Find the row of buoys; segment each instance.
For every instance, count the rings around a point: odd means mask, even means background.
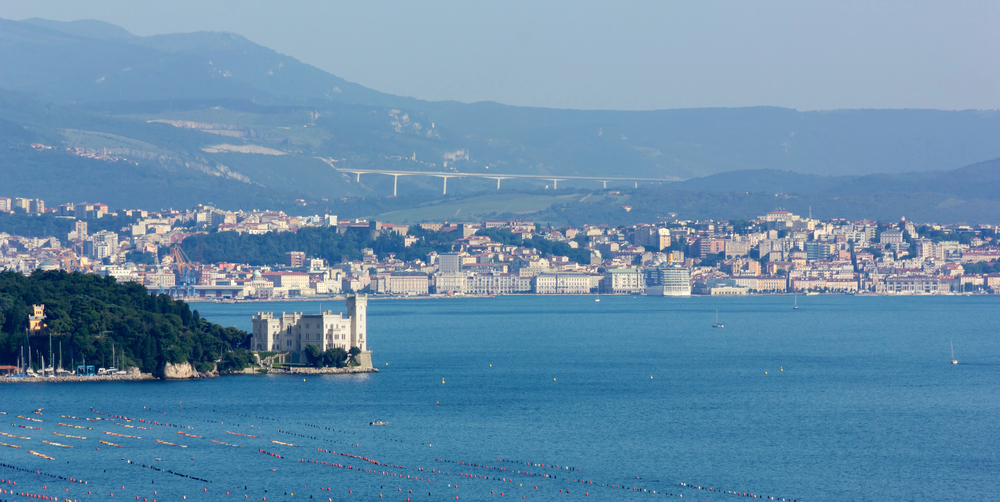
[[[73,428],[89,430],[93,430],[93,428],[92,427],[88,427],[80,426],[59,422],[58,425],[60,425]]]
[[[42,440],[42,443],[45,443],[54,446],[68,448],[74,448],[74,447],[70,445],[66,445],[59,443],[53,442],[46,440]]]
[[[177,428],[183,428],[192,429],[192,427],[168,423],[162,423],[154,421],[148,421],[141,419],[132,419],[117,415],[110,414],[101,412],[91,407],[90,409],[95,413],[108,417],[114,417],[124,419],[127,421],[139,421],[143,423],[149,423],[162,426]],[[113,420],[111,419],[103,419],[106,420]],[[164,414],[167,412],[163,412]]]
[[[99,444],[100,443],[111,446],[121,448],[123,448],[123,446],[112,443],[107,441],[101,440],[99,440]]]
[[[116,425],[128,428],[134,428],[148,430],[152,430],[151,428],[140,426],[135,426],[127,424],[114,423],[114,425]]]
[[[525,465],[529,465],[547,468],[552,468],[564,470],[570,470],[579,471],[579,468],[549,464],[529,462],[521,462],[501,459],[499,457],[496,461],[515,463]],[[503,470],[513,472],[511,469],[507,469],[500,467],[495,467],[484,464],[480,464],[456,461],[457,464],[478,468]],[[765,497],[747,492],[727,491],[708,489],[710,491],[716,491],[722,493],[727,493],[754,498],[768,498],[778,500],[773,497]],[[378,465],[395,467],[403,469],[408,469],[405,467],[386,464],[361,456],[332,452],[334,453],[360,459]],[[360,471],[369,472],[404,478],[421,479],[416,477],[406,475],[380,471],[356,469]],[[456,473],[455,475],[483,479],[494,479],[500,481],[512,482],[507,478],[490,478],[476,474]],[[550,474],[538,473],[532,473],[518,470],[518,474],[543,476],[556,480],[560,478]],[[283,431],[279,430],[279,432],[290,434],[317,440],[327,440],[313,436],[309,436],[293,433],[289,431]],[[632,491],[642,492],[657,493],[657,491],[644,488],[635,487],[631,487]],[[304,425],[323,430],[336,430],[327,427],[323,427],[309,424]],[[689,485],[683,483],[679,485],[687,488],[706,489],[695,485]],[[309,462],[336,466],[340,465],[335,463],[327,463],[320,461],[309,461]],[[236,433],[227,430],[228,433],[249,437],[261,437],[252,435]],[[580,480],[576,480],[576,482],[594,484],[594,481]],[[272,440],[272,442],[285,445],[294,446],[289,443],[285,443],[280,441]],[[139,420],[145,422],[143,419],[131,419],[119,415],[115,416],[128,420]],[[176,431],[180,434],[192,437],[201,437],[178,431]],[[282,458],[280,455],[260,450],[259,451]],[[614,487],[624,489],[629,489],[629,487],[623,487],[619,485],[614,485]],[[214,443],[227,444],[229,443],[220,442],[213,440]],[[256,417],[262,419],[268,419],[268,417]],[[221,413],[226,413],[215,410],[212,410]],[[447,475],[454,475],[449,472]],[[128,427],[128,425],[118,424]],[[233,447],[239,445],[229,445]],[[440,475],[442,472],[437,471]],[[318,448],[317,450],[324,451]],[[567,479],[566,481],[572,481]]]
[[[202,438],[202,436],[195,435],[187,433],[181,431],[177,431],[177,433],[188,437],[197,438]]]
[[[457,461],[448,460],[435,458],[434,460],[436,461],[449,463],[453,462],[460,465],[465,465],[473,467],[477,467],[487,469],[492,469],[510,472],[510,469],[505,468],[501,467],[496,467],[480,464],[475,464],[467,462]]]
[[[21,439],[28,440],[32,439],[29,437],[19,436],[3,432],[0,432],[0,436],[1,435],[8,437],[16,438]]]
[[[771,500],[778,500],[790,502],[803,502],[802,500],[781,498],[773,496],[765,496],[751,493],[751,492],[727,490],[684,483],[683,482],[678,485],[706,491],[710,491],[751,498],[765,498]]]
[[[141,437],[124,434],[117,433],[108,431],[101,431],[105,434],[114,436],[121,437],[136,439],[141,439]]]
[[[17,418],[19,418],[40,423],[44,421],[41,419],[37,419],[28,417],[20,416],[22,415],[17,415]]]
[[[582,469],[574,467],[554,465],[534,462],[522,461],[498,458],[497,461],[500,462],[505,462],[517,464],[527,465],[537,467],[555,468],[560,469],[578,471],[582,471]]]
[[[22,448],[21,447],[21,446],[0,442],[0,446],[4,446],[13,448],[18,449]]]
[[[261,438],[262,436],[255,435],[251,435],[233,432],[228,430],[224,432],[231,434],[239,436],[257,438]]]
[[[4,489],[0,489],[0,494],[6,494],[19,496],[44,500],[51,500],[56,501],[61,500],[57,497],[54,497],[42,494],[27,492],[15,492],[8,490]],[[81,502],[79,501],[65,498],[62,502]],[[9,501],[6,499],[0,499],[0,502],[15,502],[13,501]]]
[[[281,458],[285,458],[281,455],[276,453],[268,452],[264,450],[260,449],[259,452],[267,454],[274,457]]]
[[[28,450],[29,453],[36,456],[49,460],[55,460],[55,458],[49,456],[42,453],[37,452],[33,450]]]
[[[213,443],[221,444],[223,445],[241,448],[245,448],[242,446],[233,444],[221,441],[215,440],[209,440]]]
[[[315,440],[346,445],[350,445],[350,443],[345,443],[345,442],[311,436],[306,435],[292,432],[286,430],[278,429],[277,428],[277,432],[302,438],[311,439]]]
[[[56,432],[53,431],[52,434],[55,435],[62,437],[73,438],[77,439],[86,440],[87,438],[85,437],[69,435]]]
[[[159,443],[171,446],[175,446],[183,448],[187,448],[187,446],[185,445],[178,444],[159,439],[154,440]]]
[[[14,426],[22,428],[41,431],[41,428],[26,425],[11,423],[12,426]]]
[[[137,462],[133,462],[129,459],[121,458],[122,461],[126,461],[127,464],[134,465],[154,470],[160,472],[171,474],[175,476],[186,478],[207,483],[212,483],[212,481],[176,472],[169,470],[161,469],[155,466],[147,464],[141,464]]]
[[[243,414],[212,409],[212,412],[244,417],[251,418],[276,421],[280,421],[280,419],[270,417],[254,416],[246,414]]]
[[[84,484],[90,484],[86,481],[70,477],[65,477],[43,472],[39,470],[25,468],[5,463],[0,463],[0,467],[2,467],[18,471],[29,473],[33,475],[45,476],[50,478]],[[4,482],[1,479],[0,482]]]

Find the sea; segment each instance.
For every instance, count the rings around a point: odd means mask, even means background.
[[[319,376],[251,375],[192,381],[1,385],[0,442],[22,448],[0,445],[0,501],[25,500],[34,494],[73,500],[427,501],[482,500],[577,501],[731,500],[878,501],[992,500],[1000,497],[1000,298],[980,296],[872,297],[799,295],[796,310],[791,296],[661,298],[636,296],[526,296],[368,301],[369,342],[377,374]],[[347,312],[343,301],[193,304],[206,320],[249,330],[254,312]]]

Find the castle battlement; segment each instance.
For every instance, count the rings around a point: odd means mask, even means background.
[[[355,346],[363,352],[367,350],[366,323],[367,295],[348,296],[347,303],[348,316],[339,312],[334,314],[332,310],[314,314],[302,312],[282,313],[278,315],[272,312],[259,312],[252,317],[253,333],[251,344],[251,350],[288,352],[302,356],[306,346],[311,344],[316,346],[322,351],[338,347],[348,351]]]

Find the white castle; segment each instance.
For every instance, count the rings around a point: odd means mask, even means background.
[[[288,314],[283,312],[279,318],[270,312],[258,312],[252,319],[253,328],[252,343],[253,350],[287,352],[292,354],[292,362],[298,362],[306,346],[311,344],[317,346],[321,351],[339,347],[347,351],[352,347],[357,347],[363,352],[367,351],[366,342],[366,319],[367,295],[348,296],[347,303],[348,314],[345,318],[342,313],[335,314],[330,310],[317,314],[310,314],[295,312]]]

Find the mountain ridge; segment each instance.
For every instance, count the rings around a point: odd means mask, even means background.
[[[175,200],[180,207],[196,198],[221,204],[293,204],[296,198],[313,201],[382,197],[394,192],[392,176],[365,175],[360,181],[315,159],[322,156],[345,170],[446,171],[495,175],[529,174],[550,176],[631,177],[687,180],[663,188],[706,192],[836,193],[857,195],[905,191],[939,193],[970,200],[993,200],[987,184],[975,180],[995,180],[1000,148],[1000,113],[994,111],[868,110],[801,111],[777,107],[713,108],[636,111],[580,110],[510,106],[492,102],[427,101],[390,95],[356,84],[231,33],[217,31],[137,37],[121,27],[99,21],[59,22],[37,19],[0,21],[0,124],[13,148],[0,152],[0,175],[30,164],[52,176],[50,193],[62,196],[79,187],[99,187],[81,174],[106,176],[117,171],[108,166],[32,151],[28,143],[120,155],[139,167],[127,173],[137,183],[154,179],[158,198],[93,195],[130,204]],[[399,192],[437,198],[442,189],[438,178],[411,176],[398,179]],[[463,178],[449,183],[449,194],[487,193],[495,185],[492,180]],[[505,179],[504,190],[531,191],[541,188],[540,182]],[[8,191],[36,190],[28,178],[8,174]],[[594,188],[594,182],[560,181],[559,187]],[[946,176],[934,172],[969,168]],[[282,156],[239,152],[280,152]]]

